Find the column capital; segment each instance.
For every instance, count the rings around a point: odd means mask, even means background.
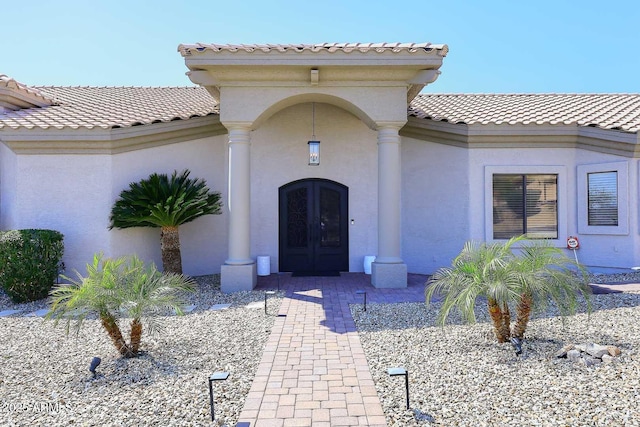
[[[374,123],[378,132],[382,131],[387,132],[395,130],[397,133],[406,123],[406,121],[378,121]]]
[[[383,126],[378,126],[377,130],[378,134],[378,144],[390,143],[395,144],[400,144],[399,130],[401,126],[391,124]]]
[[[242,123],[224,123],[224,125],[228,131],[228,136],[229,144],[238,144],[236,143],[244,144],[250,144],[250,124]]]

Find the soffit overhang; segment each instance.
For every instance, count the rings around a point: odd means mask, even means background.
[[[640,158],[640,134],[636,133],[571,124],[499,124],[473,124],[451,123],[413,117],[409,117],[407,123],[400,131],[401,136],[468,149],[480,149],[484,148],[497,149],[544,148],[574,148],[632,158]]]
[[[3,130],[0,134],[0,141],[17,154],[115,154],[160,146],[226,134],[228,130],[221,124],[218,115],[193,118],[186,120],[122,128],[58,129],[23,128],[12,130]]]

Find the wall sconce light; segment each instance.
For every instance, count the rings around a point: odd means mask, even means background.
[[[316,140],[315,131],[315,103],[312,103],[312,140],[308,141],[309,151],[309,165],[316,166],[320,164],[320,141]]]
[[[320,155],[319,151],[320,147],[320,141],[308,141],[309,149],[309,163],[307,164],[311,165],[316,166],[320,164]]]

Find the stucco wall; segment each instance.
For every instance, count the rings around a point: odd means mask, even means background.
[[[350,253],[349,258],[350,271],[363,271],[363,260],[365,255],[375,255],[377,251],[377,133],[368,128],[357,118],[344,110],[328,104],[315,104],[315,137],[320,141],[320,166],[308,166],[308,142],[312,137],[312,107],[310,103],[293,105],[277,113],[251,134],[251,171],[252,175],[251,218],[252,257],[268,254],[271,258],[271,272],[278,271],[278,187],[293,181],[306,178],[321,178],[333,180],[349,187],[349,219],[355,220],[349,226]]]
[[[39,228],[57,230],[64,234],[65,250],[63,259],[67,267],[67,274],[72,274],[73,268],[84,273],[86,264],[94,252],[103,251],[107,254],[109,248],[108,219],[107,215],[110,203],[111,158],[106,155],[22,155],[17,157],[15,173],[15,204],[11,211],[9,226],[14,229]]]
[[[226,135],[223,135],[119,154],[114,156],[113,165],[112,188],[109,195],[109,211],[122,190],[129,188],[129,184],[148,177],[151,173],[164,173],[171,175],[175,169],[179,172],[188,168],[191,172],[190,178],[204,178],[209,188],[222,193],[223,202],[226,201]],[[184,274],[198,275],[218,273],[227,253],[227,227],[225,214],[217,215],[208,215],[181,226],[179,230]],[[160,230],[153,228],[131,228],[122,230],[114,229],[110,233],[111,240],[111,251],[114,256],[136,253],[145,260],[154,261],[160,268],[162,265],[160,247]]]
[[[14,229],[14,223],[16,203],[16,178],[17,156],[7,147],[3,144],[0,144],[0,230]]]
[[[402,206],[402,247],[403,257],[409,272],[429,274],[441,267],[450,265],[452,258],[456,256],[469,236],[469,193],[468,170],[468,150],[404,137],[402,141],[402,179],[403,183]]]

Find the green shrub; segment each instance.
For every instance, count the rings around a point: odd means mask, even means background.
[[[0,285],[15,303],[40,300],[47,297],[57,277],[60,262],[64,251],[63,236],[60,232],[53,230],[26,229],[0,232]]]

